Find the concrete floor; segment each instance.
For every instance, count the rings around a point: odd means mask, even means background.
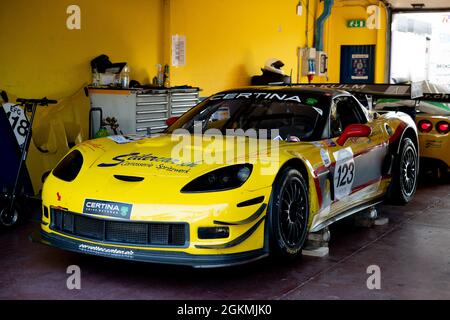
[[[331,229],[330,255],[325,258],[306,257],[289,263],[284,263],[268,259],[244,266],[222,269],[200,270],[182,267],[154,265],[114,260],[72,253],[32,243],[28,239],[28,235],[39,225],[31,222],[14,230],[0,230],[0,299],[450,299],[450,183],[422,182],[414,201],[406,207],[380,206],[379,212],[390,219],[389,225],[370,228],[354,227],[350,220],[337,223]],[[68,265],[79,265],[82,273],[82,290],[67,290],[66,285]],[[381,270],[381,290],[368,290],[366,283],[369,276],[366,271],[369,265],[378,265]]]

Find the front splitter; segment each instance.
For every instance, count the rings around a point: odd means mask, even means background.
[[[51,234],[41,231],[36,231],[29,236],[33,242],[40,243],[65,250],[80,253],[117,259],[161,264],[182,265],[197,268],[216,268],[237,265],[252,262],[268,256],[268,254],[264,249],[232,254],[204,255],[195,255],[183,252],[164,251],[133,249],[110,246],[105,246],[101,244],[94,244],[82,241],[75,240],[55,234]]]

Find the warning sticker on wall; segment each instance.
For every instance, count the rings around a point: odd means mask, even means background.
[[[186,65],[186,37],[181,35],[173,35],[172,38],[172,66],[177,67],[181,67]]]

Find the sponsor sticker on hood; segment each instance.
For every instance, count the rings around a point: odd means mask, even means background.
[[[83,213],[88,214],[105,216],[117,218],[122,219],[130,219],[132,210],[132,204],[123,203],[106,201],[91,199],[85,199],[83,210]]]
[[[99,163],[97,167],[106,168],[118,166],[125,166],[148,167],[153,167],[154,163],[165,164],[169,164],[181,167],[184,167],[189,169],[198,165],[200,163],[190,162],[182,162],[181,160],[168,157],[159,157],[152,154],[142,154],[137,152],[130,153],[113,157],[111,161],[107,163]]]
[[[146,136],[136,135],[116,135],[114,136],[108,136],[109,139],[117,143],[118,144],[124,144],[142,140],[142,139],[146,138]]]

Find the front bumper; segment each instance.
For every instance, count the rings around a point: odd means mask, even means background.
[[[216,268],[242,264],[252,262],[268,256],[267,250],[262,249],[239,253],[225,254],[198,255],[181,252],[148,250],[132,249],[110,246],[105,246],[101,244],[94,244],[69,238],[52,233],[52,234],[41,231],[36,231],[30,237],[32,241],[74,252],[118,259],[145,262],[190,266],[197,268]]]

